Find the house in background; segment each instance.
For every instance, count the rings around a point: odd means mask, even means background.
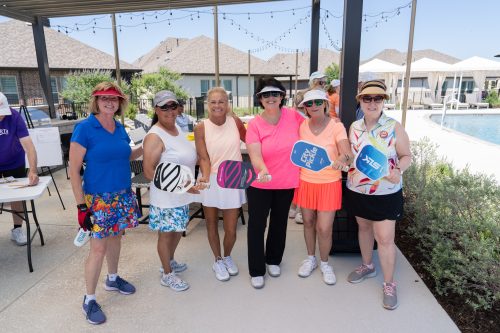
[[[299,90],[307,88],[309,84],[310,68],[310,52],[298,52],[298,76],[297,85]],[[268,64],[273,67],[281,66],[295,74],[296,70],[296,53],[280,53],[275,55],[268,60]],[[329,66],[333,63],[340,64],[340,57],[339,53],[327,49],[319,48],[318,71],[324,72],[328,66]],[[290,81],[284,81],[283,83],[287,89],[290,89]],[[294,77],[291,85],[291,89],[295,89]]]
[[[0,89],[7,97],[12,105],[21,104],[32,105],[37,104],[46,104],[40,81],[37,62],[32,29],[31,25],[20,21],[10,20],[0,24],[0,44],[2,48],[0,55]],[[114,76],[115,70],[115,64],[114,57],[65,35],[50,28],[44,28],[50,71],[50,77],[54,101],[57,103],[59,96],[65,85],[67,75],[74,71],[99,69],[106,70],[111,70]],[[141,69],[121,60],[120,64],[122,77],[128,79],[135,73],[140,71]]]
[[[170,70],[181,74],[182,78],[177,83],[193,97],[205,96],[210,89],[215,86],[215,70],[214,39],[204,36],[199,36],[191,39],[167,38],[152,50],[135,61],[134,65],[141,68],[145,73],[158,72],[160,67],[164,67]],[[267,75],[278,77],[290,81],[294,75],[294,71],[281,65],[273,65],[257,57],[250,55],[250,90],[249,92],[248,64],[249,54],[219,42],[219,73],[221,84],[227,91],[231,92],[234,107],[248,107],[249,96],[253,96],[256,83],[259,77]]]

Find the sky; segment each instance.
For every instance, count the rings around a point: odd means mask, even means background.
[[[500,0],[459,1],[455,0],[418,0],[413,50],[432,49],[462,59],[477,56],[500,61],[495,55],[500,54],[499,33]],[[250,49],[254,56],[266,59],[277,53],[285,53],[309,50],[311,24],[310,15],[311,0],[294,0],[226,6],[219,6],[219,41],[246,52]],[[121,59],[131,63],[169,37],[191,38],[203,35],[214,38],[214,24],[212,7],[170,11],[167,6],[163,11],[116,14],[117,25],[122,27],[118,34],[119,54]],[[387,48],[407,52],[411,13],[410,0],[364,0],[363,7],[364,20],[361,41],[361,60],[367,59]],[[52,29],[67,33],[71,37],[112,55],[113,45],[110,15],[80,17],[50,18]],[[344,0],[321,0],[321,16],[324,24],[320,22],[320,47],[334,50],[342,45],[343,11]],[[266,46],[266,41],[276,41],[277,48]],[[0,23],[8,19],[0,15]]]

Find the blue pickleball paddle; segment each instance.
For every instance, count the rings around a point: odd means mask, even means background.
[[[292,149],[290,158],[292,163],[297,166],[308,169],[313,171],[318,172],[328,167],[331,167],[333,163],[328,156],[326,149],[322,147],[306,141],[300,140],[295,143]],[[348,168],[347,167],[342,170],[347,172]]]
[[[377,180],[389,174],[389,167],[388,160],[385,154],[371,145],[365,145],[361,150],[356,157],[355,161],[355,165],[357,169],[365,175],[372,180]]]

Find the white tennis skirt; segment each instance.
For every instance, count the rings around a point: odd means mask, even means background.
[[[210,188],[200,191],[200,200],[203,206],[210,207],[215,207],[221,209],[229,209],[240,208],[247,201],[246,198],[245,190],[239,189],[228,189],[220,187],[217,183],[217,176],[214,172],[210,176]]]

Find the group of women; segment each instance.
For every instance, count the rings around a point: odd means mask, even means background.
[[[305,117],[293,108],[285,107],[285,87],[271,76],[258,81],[256,97],[263,111],[245,127],[239,118],[231,113],[227,94],[223,88],[213,88],[207,95],[208,117],[194,128],[195,145],[188,141],[175,121],[180,104],[174,93],[160,90],[155,96],[152,126],[144,140],[143,147],[131,148],[129,139],[122,125],[113,118],[125,108],[127,99],[118,86],[108,82],[99,84],[94,90],[91,100],[91,115],[75,128],[70,151],[71,181],[78,208],[79,224],[92,230],[90,252],[85,264],[86,293],[82,309],[91,324],[102,324],[106,318],[95,298],[95,291],[104,257],[109,265],[104,289],[125,294],[135,293],[135,287],[117,274],[121,237],[126,229],[137,226],[137,205],[131,189],[129,162],[143,154],[144,175],[152,181],[158,163],[171,162],[186,166],[195,174],[196,163],[199,167],[196,184],[185,193],[170,193],[150,185],[150,229],[158,232],[157,249],[162,266],[160,283],[176,291],[186,290],[190,285],[176,274],[188,268],[174,259],[174,253],[189,220],[189,202],[202,202],[209,243],[214,256],[212,268],[218,281],[226,281],[240,272],[231,255],[236,239],[236,226],[240,208],[248,200],[248,229],[247,233],[248,263],[251,285],[257,289],[264,287],[266,271],[272,277],[278,277],[285,248],[289,208],[292,202],[302,209],[307,257],[299,267],[298,276],[307,277],[319,266],[325,284],[336,284],[336,277],[328,258],[332,243],[332,229],[335,213],[342,206],[342,169],[349,167],[346,192],[349,210],[358,222],[362,264],[348,275],[348,281],[354,284],[377,274],[372,259],[374,239],[378,242],[380,262],[384,277],[383,292],[383,307],[393,310],[397,305],[396,285],[393,280],[395,260],[394,230],[396,221],[402,214],[402,174],[411,163],[408,137],[401,125],[383,113],[383,101],[387,98],[385,84],[380,81],[369,81],[362,86],[357,96],[365,115],[362,119],[353,123],[348,134],[342,123],[329,115],[329,98],[323,89],[313,88],[306,92],[298,106],[304,111]],[[240,141],[245,141],[251,162],[259,177],[246,190],[222,188],[217,184],[216,175],[220,163],[225,160],[241,160]],[[316,172],[295,166],[290,160],[291,148],[300,139],[325,147],[333,163],[331,168]],[[365,144],[372,144],[387,155],[391,171],[383,178],[372,182],[351,163]],[[218,229],[219,211],[222,211],[224,231],[222,250]],[[320,262],[315,258],[316,242],[318,243]],[[85,170],[82,181],[79,171],[84,162]]]

